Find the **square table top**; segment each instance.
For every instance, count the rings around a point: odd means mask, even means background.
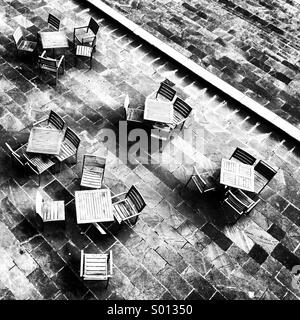
[[[151,99],[149,98],[145,100],[144,119],[147,120],[164,123],[173,123],[173,103],[168,101],[163,101],[155,99]]]
[[[111,193],[109,189],[96,189],[98,190],[93,190],[75,191],[75,203],[76,209],[77,223],[86,223],[105,222],[114,221],[113,208],[112,204]]]
[[[63,136],[61,131],[56,129],[37,127],[33,127],[31,130],[26,151],[30,153],[35,153],[51,155],[58,155],[60,151],[61,144]]]
[[[252,192],[254,192],[254,168],[253,166],[242,163],[232,160],[226,159],[222,159],[221,166],[220,179],[220,183],[225,185]]]
[[[43,49],[48,49],[63,48],[67,48],[69,47],[67,38],[65,32],[61,31],[49,31],[47,32],[40,32],[41,41]]]

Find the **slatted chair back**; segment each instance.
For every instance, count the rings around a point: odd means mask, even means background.
[[[14,41],[17,47],[18,47],[19,44],[23,38],[23,33],[21,27],[16,27],[18,28],[14,31],[13,36]]]
[[[268,164],[261,160],[255,165],[254,170],[264,177],[269,181],[274,177],[277,172],[275,169],[271,168]]]
[[[129,190],[126,195],[126,198],[129,198],[132,203],[135,207],[138,213],[142,211],[146,205],[146,204],[142,196],[136,188],[135,186],[132,186]]]
[[[60,27],[60,20],[56,17],[53,15],[49,13],[48,18],[48,24],[54,28],[54,29],[58,31]]]
[[[223,201],[226,203],[234,210],[240,215],[241,215],[249,208],[234,195],[229,191],[227,196],[225,200]]]
[[[65,121],[55,112],[52,110],[51,109],[50,114],[48,120],[48,124],[50,124],[52,125],[59,130],[63,130],[65,125]]]
[[[19,165],[20,164],[23,168],[25,166],[25,162],[21,157],[21,156],[14,151],[13,150],[9,144],[7,143],[5,143],[6,146],[10,152],[12,157],[13,157],[13,159],[17,161]]]
[[[233,158],[245,164],[252,165],[255,163],[256,159],[256,158],[249,154],[249,153],[238,147],[237,147],[234,152],[230,158],[231,159]]]
[[[52,58],[39,56],[39,66],[43,69],[47,69],[47,70],[56,72],[58,68],[57,63],[58,65],[58,61],[57,60]]]
[[[188,105],[188,104],[178,97],[177,97],[175,101],[173,107],[174,105],[174,110],[175,112],[180,114],[184,120],[185,119],[188,117],[192,110],[192,107]]]
[[[84,253],[82,249],[81,252],[80,276],[85,280],[107,280],[106,288],[108,285],[109,280],[113,273],[113,266],[112,251],[109,252],[109,254],[96,254]]]
[[[159,94],[166,98],[167,99],[171,101],[173,100],[176,94],[176,91],[168,85],[166,83],[162,82],[156,94],[156,98],[157,98]]]
[[[84,167],[89,166],[87,167],[94,166],[99,167],[104,169],[106,164],[106,158],[101,157],[92,155],[84,155],[84,164],[83,162]]]
[[[70,142],[77,150],[79,146],[81,140],[80,139],[74,131],[69,128],[67,128],[65,133],[64,140],[66,140]]]
[[[91,17],[88,25],[88,29],[90,29],[94,34],[95,35],[96,35],[99,29],[99,26],[97,22]]]

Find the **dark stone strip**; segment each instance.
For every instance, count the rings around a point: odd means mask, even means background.
[[[286,268],[290,270],[296,265],[300,265],[300,259],[280,243],[274,248],[274,249],[271,255],[273,257],[285,266]]]
[[[228,238],[220,231],[211,224],[210,223],[206,223],[201,229],[204,233],[212,239],[218,245],[225,251],[231,246],[232,242],[229,238]]]

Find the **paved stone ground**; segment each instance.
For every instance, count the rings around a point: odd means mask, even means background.
[[[300,150],[299,146],[229,101],[160,56],[145,44],[134,38],[80,1],[8,1],[0,0],[0,235],[0,298],[5,299],[248,299],[300,299],[300,292],[292,287],[292,266],[300,264],[300,218],[299,177]],[[157,163],[158,151],[151,152],[151,164],[117,162],[118,156],[128,152],[121,147],[120,154],[116,154],[99,141],[104,128],[110,128],[117,132],[118,122],[124,119],[123,101],[126,93],[130,95],[132,105],[142,109],[145,98],[166,78],[172,83],[180,96],[193,106],[193,114],[186,126],[203,142],[203,148],[188,143],[177,130],[170,144],[173,148],[172,154],[163,153],[168,164]],[[66,200],[66,227],[48,226],[41,230],[34,208],[35,195],[38,188],[35,176],[27,172],[21,172],[11,165],[5,142],[16,148],[27,141],[32,122],[48,115],[50,109],[57,111],[82,139],[76,165],[73,160],[63,165],[61,174],[52,170],[42,175],[41,187],[45,196],[58,200]],[[261,195],[261,202],[252,212],[232,226],[227,225],[225,212],[220,209],[216,195],[201,199],[198,193],[184,186],[191,173],[191,166],[176,160],[181,152],[197,163],[199,170],[218,173],[221,157],[229,157],[237,146],[243,147],[260,159],[264,159],[278,168],[278,173]],[[92,71],[82,63],[76,69],[71,51],[66,52],[66,71],[55,88],[51,77],[39,78],[36,68],[24,57],[17,58],[12,40],[12,33],[19,24],[24,27],[29,39],[35,39],[37,30],[45,26],[49,10],[62,18],[63,28],[71,40],[73,26],[84,25],[91,15],[100,23],[97,48]],[[102,236],[91,226],[77,225],[73,195],[78,190],[84,152],[107,156],[107,165],[104,182],[114,194],[127,189],[135,183],[145,197],[147,207],[134,227],[112,224],[107,226],[109,234]],[[107,290],[101,282],[83,282],[79,277],[80,249],[92,252],[105,252],[111,249],[114,255],[114,275]]]
[[[299,1],[293,0],[244,1],[240,0],[188,0],[184,1],[178,0],[169,1],[165,0],[144,1],[134,0],[103,0],[108,4],[123,13],[130,19],[183,54],[198,63],[236,88],[296,126],[300,129],[300,113],[299,108],[300,96],[299,91],[300,85],[299,78],[300,56],[299,25],[300,5]]]

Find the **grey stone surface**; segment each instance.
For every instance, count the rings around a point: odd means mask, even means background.
[[[0,299],[247,299],[300,299],[300,292],[292,287],[292,266],[299,263],[299,205],[300,157],[299,146],[282,134],[224,97],[157,53],[150,47],[115,24],[108,23],[107,18],[78,1],[51,1],[31,2],[23,1],[4,1],[0,8],[1,19],[0,28],[0,256]],[[129,94],[134,107],[143,108],[145,97],[158,87],[160,82],[166,79],[172,83],[180,96],[193,106],[193,113],[185,126],[201,137],[202,147],[184,140],[183,131],[177,130],[165,150],[172,146],[168,164],[155,161],[159,154],[155,151],[150,154],[151,164],[115,162],[121,155],[106,147],[100,140],[102,128],[111,128],[118,133],[118,122],[124,119],[123,103],[125,95]],[[77,164],[70,160],[64,164],[60,173],[52,169],[42,174],[41,187],[47,196],[55,200],[63,199],[67,202],[65,230],[54,227],[45,230],[40,229],[35,211],[36,175],[18,169],[11,161],[5,142],[15,148],[27,142],[32,123],[48,115],[51,109],[60,114],[66,122],[81,138]],[[230,227],[226,224],[225,214],[218,204],[218,196],[200,197],[197,191],[183,186],[190,174],[190,165],[182,161],[169,162],[181,153],[193,159],[201,171],[210,170],[217,175],[222,156],[228,158],[237,146],[241,146],[257,157],[278,168],[278,173],[261,195],[262,199],[256,209]],[[135,226],[107,224],[108,235],[103,236],[92,226],[77,225],[73,193],[79,189],[83,154],[92,153],[108,157],[104,181],[114,194],[127,190],[134,182],[141,190],[148,205]],[[22,25],[28,39],[36,40],[36,32],[46,25],[48,11],[55,12],[62,20],[62,27],[71,41],[74,26],[84,25],[92,14],[100,26],[92,71],[83,64],[76,68],[71,50],[66,51],[66,72],[60,76],[56,88],[52,77],[40,78],[36,66],[25,56],[17,57],[13,46],[12,33],[18,25]],[[111,249],[115,254],[114,274],[107,289],[103,283],[87,283],[79,277],[80,250],[91,252],[106,252]],[[223,63],[224,72],[230,72],[226,64],[233,64],[230,68],[243,71],[250,79],[247,83],[256,89],[260,79],[249,65],[241,67],[220,56],[214,64]],[[213,38],[216,49],[232,37],[224,37],[221,29],[211,25],[211,31],[200,30]],[[163,16],[155,9],[155,0],[151,6],[154,16],[161,17],[160,30],[169,37]],[[190,7],[185,5],[182,10],[188,19],[195,16]],[[260,91],[266,100],[271,96],[263,82],[264,91]],[[198,7],[196,16],[204,20],[205,15]],[[266,78],[273,77],[287,80],[280,74],[271,74]],[[214,55],[206,45],[207,57]],[[259,54],[250,47],[249,51],[254,56]],[[280,96],[288,97],[281,89]]]

